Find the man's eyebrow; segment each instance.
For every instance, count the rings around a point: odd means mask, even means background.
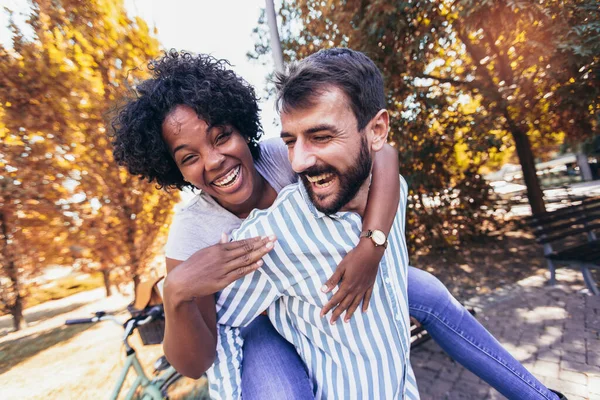
[[[326,124],[322,124],[310,128],[304,131],[304,134],[308,135],[324,131],[329,131],[335,134],[339,133],[339,131],[334,125]],[[284,139],[292,137],[294,137],[294,135],[284,131],[282,131],[280,135],[281,138]]]
[[[334,126],[329,124],[322,124],[310,128],[304,131],[305,134],[311,134],[323,131],[329,131],[333,133],[337,133],[338,129]]]

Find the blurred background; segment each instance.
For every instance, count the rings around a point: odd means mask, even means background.
[[[63,327],[61,320],[105,307],[120,312],[132,298],[134,287],[146,278],[164,274],[163,248],[174,208],[190,194],[162,191],[115,166],[108,137],[110,111],[148,75],[147,62],[171,48],[206,53],[229,60],[236,71],[255,87],[260,97],[265,137],[279,136],[270,78],[279,63],[271,51],[280,47],[284,65],[326,47],[347,46],[367,53],[383,72],[391,120],[390,142],[399,150],[400,172],[409,182],[408,242],[413,264],[433,272],[461,299],[490,292],[526,277],[544,272],[544,258],[522,218],[559,208],[600,193],[600,10],[597,0],[549,1],[393,1],[370,0],[274,2],[280,43],[274,47],[263,0],[196,1],[104,0],[3,0],[0,20],[0,316],[0,383],[11,382],[10,398],[97,398],[108,392],[119,364],[119,330],[112,327]],[[160,346],[153,346],[148,361],[160,352]],[[89,359],[85,365],[78,361],[87,351]],[[57,373],[57,379],[39,380]]]

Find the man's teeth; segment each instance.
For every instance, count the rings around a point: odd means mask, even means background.
[[[328,179],[334,175],[331,173],[326,173],[316,176],[307,176],[307,179],[312,183],[316,183],[320,181],[324,181],[324,180]]]
[[[213,184],[219,187],[225,187],[233,183],[238,176],[240,171],[241,166],[238,166],[230,171],[228,174],[221,178],[213,182]]]

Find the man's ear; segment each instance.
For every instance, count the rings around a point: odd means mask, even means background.
[[[389,129],[389,114],[386,109],[381,109],[371,121],[372,142],[371,145],[372,150],[375,152],[379,151],[387,141]]]

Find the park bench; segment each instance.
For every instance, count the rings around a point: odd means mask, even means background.
[[[593,197],[578,201],[569,206],[553,211],[527,217],[527,223],[533,230],[537,242],[541,244],[551,273],[550,284],[554,285],[556,281],[555,274],[557,263],[580,269],[586,284],[591,293],[600,295],[599,291],[590,269],[600,267],[600,241],[596,232],[600,231],[600,197]]]

